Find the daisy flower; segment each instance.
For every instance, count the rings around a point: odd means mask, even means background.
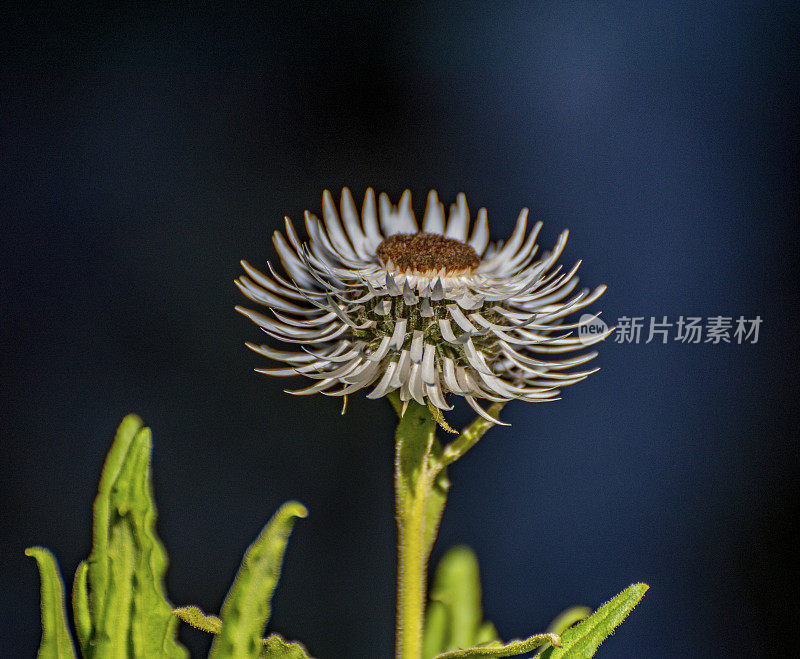
[[[285,346],[247,344],[253,351],[287,366],[256,370],[274,376],[302,375],[315,381],[311,386],[288,393],[344,396],[368,388],[367,398],[379,398],[396,390],[405,406],[411,401],[449,411],[448,395],[461,396],[478,414],[496,424],[477,401],[505,402],[513,399],[534,402],[557,398],[560,388],[578,382],[596,370],[573,370],[596,356],[595,352],[563,357],[604,339],[610,331],[587,339],[573,335],[579,324],[566,318],[595,301],[606,288],[576,290],[578,264],[567,270],[557,264],[569,234],[564,230],[553,249],[537,258],[540,221],[528,229],[528,209],[523,209],[508,241],[491,243],[485,207],[471,220],[464,193],[459,195],[447,214],[435,191],[430,191],[421,227],[416,221],[407,189],[395,207],[384,192],[378,197],[368,188],[360,214],[348,189],[343,189],[338,210],[329,191],[323,193],[323,220],[306,211],[305,222],[308,239],[303,241],[287,216],[284,234],[277,230],[272,238],[285,272],[279,272],[268,262],[266,275],[243,261],[245,273],[235,283],[250,300],[268,308],[269,315],[240,307],[236,308]]]

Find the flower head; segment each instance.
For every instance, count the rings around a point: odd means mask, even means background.
[[[369,398],[378,398],[396,390],[404,404],[412,400],[448,411],[447,394],[462,396],[477,413],[495,422],[477,403],[477,399],[500,402],[516,399],[535,402],[555,399],[561,387],[578,382],[594,371],[571,371],[596,356],[594,351],[565,359],[558,356],[604,339],[605,333],[587,340],[572,335],[579,323],[567,323],[565,318],[595,301],[606,287],[576,291],[578,264],[566,271],[557,262],[568,237],[564,230],[552,251],[536,258],[540,221],[527,231],[528,209],[523,209],[507,242],[490,243],[486,211],[481,207],[472,226],[464,194],[459,194],[447,215],[434,190],[429,193],[421,229],[415,219],[408,190],[395,207],[384,192],[377,203],[373,189],[367,189],[360,215],[348,189],[344,188],[338,211],[329,192],[323,192],[323,221],[307,211],[304,218],[309,239],[302,242],[288,217],[284,234],[276,230],[273,240],[286,274],[279,274],[268,262],[269,276],[242,262],[245,272],[235,283],[248,298],[269,308],[272,316],[236,307],[273,338],[300,348],[291,352],[266,345],[246,344],[256,352],[289,366],[256,370],[276,376],[303,375],[316,381],[312,386],[289,393],[343,396],[370,387]]]

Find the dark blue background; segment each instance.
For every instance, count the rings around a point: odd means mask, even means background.
[[[563,227],[572,230],[564,260],[584,259],[583,282],[610,286],[600,305],[606,316],[762,316],[761,337],[757,345],[602,345],[599,372],[551,405],[510,404],[504,414],[514,427],[494,430],[451,473],[454,484],[434,557],[452,543],[469,543],[481,560],[486,614],[507,639],[541,631],[559,610],[574,603],[597,605],[635,580],[652,584],[648,597],[599,654],[610,657],[792,656],[797,615],[798,453],[797,295],[800,18],[792,3],[550,3],[356,7],[307,4],[234,11],[206,9],[30,11],[5,21],[0,78],[2,237],[0,252],[3,470],[0,534],[0,655],[32,657],[38,642],[38,576],[23,547],[40,542],[55,550],[68,581],[89,550],[91,501],[113,430],[124,413],[137,410],[153,428],[159,529],[172,559],[167,581],[172,600],[217,611],[246,546],[282,500],[298,498],[312,511],[292,537],[270,627],[305,642],[318,657],[388,657],[393,645],[395,535],[391,483],[393,416],[388,404],[355,398],[343,419],[336,399],[285,397],[282,382],[252,373],[263,361],[242,346],[260,332],[232,309],[243,300],[232,285],[242,257],[259,266],[275,255],[268,238],[286,213],[298,220],[304,208],[319,211],[322,188],[412,190],[418,212],[430,187],[448,201],[463,189],[473,209],[485,204],[495,237],[507,235],[522,205],[545,223],[541,241],[548,248]],[[193,648],[204,647],[201,633],[181,633]]]

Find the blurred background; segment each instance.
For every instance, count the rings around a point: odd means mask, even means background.
[[[264,336],[232,307],[244,301],[233,285],[243,258],[260,267],[276,257],[269,238],[284,217],[320,210],[322,189],[412,191],[418,214],[431,187],[448,203],[463,190],[473,210],[486,205],[494,237],[506,237],[523,205],[545,224],[540,241],[548,249],[564,227],[572,231],[563,262],[583,260],[582,281],[610,286],[598,305],[609,324],[621,317],[762,317],[759,341],[745,344],[604,343],[595,363],[603,369],[550,405],[511,403],[503,413],[513,427],[495,429],[451,471],[453,486],[433,561],[456,542],[472,545],[481,562],[485,612],[506,639],[540,632],[559,611],[572,604],[598,605],[636,580],[652,585],[644,601],[597,655],[605,657],[796,657],[797,643],[784,637],[800,614],[798,592],[798,374],[796,333],[800,131],[800,13],[793,3],[448,3],[407,5],[298,3],[223,10],[173,5],[150,11],[88,7],[75,12],[28,9],[4,19],[0,76],[2,231],[0,254],[3,468],[0,483],[0,656],[33,657],[40,636],[38,574],[22,549],[40,543],[55,551],[67,582],[90,549],[91,506],[105,454],[121,416],[135,410],[152,426],[159,532],[169,551],[168,589],[173,601],[217,612],[245,549],[281,501],[296,497],[311,510],[292,535],[270,629],[303,641],[317,657],[389,657],[393,652],[395,555],[392,482],[393,414],[388,404],[354,397],[342,419],[338,399],[284,396],[286,382],[253,373],[264,361],[242,345]],[[180,637],[199,657],[209,643],[203,634],[183,629]]]

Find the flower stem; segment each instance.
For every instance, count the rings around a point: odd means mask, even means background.
[[[425,519],[425,499],[424,484],[427,479],[419,479],[418,490],[411,507],[400,510],[398,517],[399,532],[397,626],[397,659],[420,659],[421,653],[427,579],[427,564],[430,548],[425,547],[424,537]]]
[[[442,451],[435,437],[436,422],[427,408],[412,402],[401,419],[397,431],[395,471],[396,511],[398,530],[397,646],[396,653],[397,659],[417,659],[421,657],[427,585],[427,562],[444,505],[448,484],[442,471],[443,466],[438,459]]]
[[[398,538],[397,635],[396,659],[421,659],[427,588],[427,564],[444,508],[449,484],[445,468],[459,458],[481,438],[493,424],[479,418],[443,450],[436,438],[437,418],[426,407],[410,401],[404,412],[398,395],[390,393],[389,397],[400,419],[396,434],[395,485]],[[494,416],[499,412],[501,405],[489,410]]]

